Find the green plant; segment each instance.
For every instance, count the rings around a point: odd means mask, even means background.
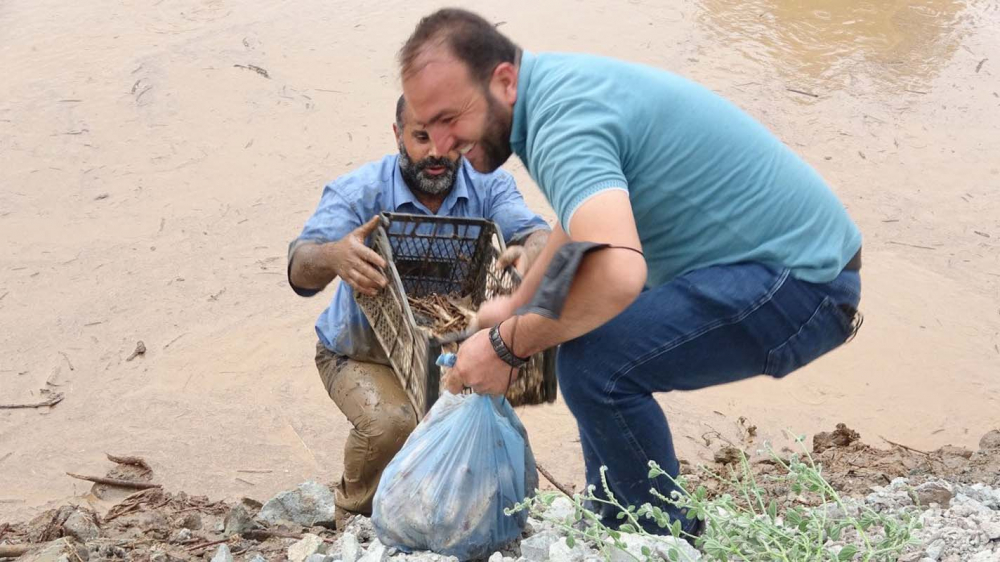
[[[822,465],[817,464],[798,438],[803,454],[784,461],[768,448],[769,454],[785,473],[774,478],[794,495],[793,501],[774,497],[758,483],[745,456],[741,455],[739,467],[725,476],[703,469],[707,475],[718,480],[733,492],[710,498],[704,485],[690,491],[686,478],[674,479],[654,463],[650,463],[649,478],[669,478],[676,488],[669,499],[653,489],[651,493],[663,502],[678,507],[689,519],[698,518],[705,522],[704,534],[692,538],[683,531],[681,520],[672,520],[661,507],[648,504],[639,507],[622,505],[608,487],[604,467],[601,472],[604,497],[597,497],[593,486],[572,498],[574,515],[553,524],[567,534],[567,543],[572,547],[576,540],[582,540],[597,547],[606,559],[610,559],[611,548],[618,548],[628,554],[622,532],[652,537],[642,526],[641,519],[651,520],[675,539],[692,539],[707,560],[808,562],[860,560],[867,561],[893,561],[908,547],[915,544],[912,532],[920,527],[918,518],[908,511],[884,515],[864,506],[852,509],[822,475]],[[510,509],[509,513],[530,509],[540,518],[560,493],[540,492]],[[586,508],[587,502],[611,506],[617,512],[618,528],[612,528],[596,514]],[[691,559],[673,543],[660,550],[671,562]],[[650,561],[659,557],[644,546],[641,556]],[[806,507],[802,503],[820,507]]]

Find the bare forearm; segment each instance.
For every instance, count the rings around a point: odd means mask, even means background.
[[[551,320],[535,314],[528,314],[504,322],[501,328],[501,335],[509,345],[513,339],[514,354],[526,357],[592,331],[616,316],[631,304],[640,293],[645,283],[646,267],[642,256],[631,251],[619,249],[608,249],[593,253],[583,261],[575,277],[559,320]]]
[[[338,276],[335,265],[336,260],[331,258],[336,249],[335,243],[312,243],[299,246],[293,253],[290,278],[293,284],[297,287],[320,290],[324,288]]]
[[[528,303],[536,292],[553,257],[561,246],[570,241],[564,230],[557,224],[551,233],[542,231],[534,233],[526,240],[526,244],[538,235],[538,239],[534,241],[537,247],[537,254],[531,261],[531,266],[521,284],[514,294],[513,307],[509,313],[513,314],[514,310]]]

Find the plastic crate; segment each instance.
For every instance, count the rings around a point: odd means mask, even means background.
[[[369,244],[386,262],[387,287],[373,297],[355,292],[355,299],[367,317],[392,367],[420,418],[427,412],[439,396],[441,372],[435,362],[443,347],[428,330],[417,323],[406,296],[420,297],[433,294],[469,296],[476,307],[493,296],[511,293],[521,281],[513,267],[498,272],[494,265],[505,247],[500,231],[492,221],[481,219],[445,217],[391,213],[383,213],[380,226],[373,233]],[[554,349],[533,356],[512,385],[507,397],[514,406],[554,402],[557,391]]]

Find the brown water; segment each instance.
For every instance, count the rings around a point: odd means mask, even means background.
[[[338,479],[347,425],[328,398],[315,371],[313,321],[331,295],[298,299],[284,281],[285,248],[315,206],[323,182],[395,149],[390,126],[398,90],[393,55],[416,20],[437,2],[154,0],[0,1],[0,403],[38,401],[43,387],[66,394],[53,410],[0,410],[0,521],[37,512],[41,506],[88,489],[63,472],[101,473],[109,467],[103,453],[144,455],[166,488],[217,497],[267,496],[309,478]],[[851,345],[782,381],[756,380],[701,392],[662,396],[680,451],[688,460],[710,456],[702,435],[738,435],[740,415],[757,425],[760,438],[780,440],[783,428],[807,435],[844,421],[874,445],[878,435],[922,449],[952,443],[967,446],[1000,421],[1000,17],[995,0],[778,1],[606,2],[567,0],[490,2],[470,2],[529,50],[583,50],[656,65],[694,78],[745,108],[817,168],[835,189],[865,234],[864,329]],[[582,467],[573,419],[562,404],[521,410],[538,458],[565,482],[582,482]],[[509,163],[529,202],[547,218],[554,217],[518,162]],[[144,340],[148,353],[128,362],[137,340]],[[267,70],[267,77],[245,69],[249,63]]]
[[[754,0],[737,2],[732,0],[701,0],[697,21],[711,37],[763,68],[771,69],[808,90],[850,89],[862,84],[870,84],[886,93],[902,88],[925,89],[951,59],[967,34],[974,30],[977,18],[964,2],[953,0],[882,0],[875,2],[835,0]]]

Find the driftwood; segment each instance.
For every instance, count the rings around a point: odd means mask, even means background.
[[[111,486],[143,490],[154,488],[161,488],[161,484],[156,484],[130,481],[112,478],[94,476],[80,475],[68,472],[66,474],[73,478]]]
[[[45,543],[39,544],[11,545],[0,545],[0,558],[16,558],[21,556],[35,548],[41,546]]]
[[[435,337],[466,329],[475,318],[476,313],[469,298],[463,298],[453,295],[430,294],[423,297],[407,297],[411,310],[422,318],[417,322],[430,330]],[[419,321],[424,319],[429,325]]]
[[[44,545],[46,543],[42,543],[38,544],[10,545],[0,545],[0,558],[17,558],[36,548]]]
[[[33,403],[9,404],[0,404],[0,409],[10,409],[31,408],[50,407],[56,405],[64,399],[64,393],[55,393],[46,400],[41,402]]]
[[[561,492],[570,498],[574,498],[574,493],[569,490],[569,488],[562,484],[547,470],[540,464],[535,463],[539,472],[554,486]]]
[[[148,464],[143,458],[135,456],[117,456],[106,453],[107,458],[111,461],[117,464],[124,464],[134,466],[148,472],[153,471]]]

